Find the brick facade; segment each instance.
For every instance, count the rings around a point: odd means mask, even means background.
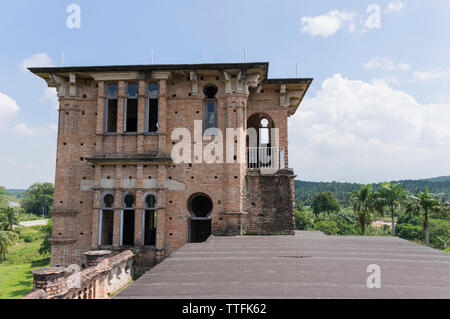
[[[293,217],[293,172],[288,167],[288,143],[287,120],[297,109],[312,79],[267,79],[268,63],[238,64],[162,65],[99,67],[31,68],[32,72],[46,80],[49,86],[57,88],[60,102],[52,237],[51,266],[59,267],[77,264],[87,267],[88,261],[84,253],[90,250],[106,249],[116,251],[131,249],[137,253],[135,259],[138,266],[149,267],[165,258],[190,240],[195,219],[188,207],[189,198],[194,194],[206,194],[212,201],[212,210],[208,217],[211,226],[198,221],[198,227],[209,227],[214,235],[243,235],[247,233],[290,233],[294,230]],[[243,162],[226,163],[226,128],[241,128],[246,134],[248,118],[255,114],[264,114],[278,130],[276,147],[281,148],[280,157],[285,169],[267,174],[250,174],[246,162],[247,156],[242,154]],[[217,86],[217,126],[224,134],[223,163],[198,163],[194,156],[196,148],[205,146],[211,142],[190,143],[193,163],[174,164],[170,152],[179,140],[172,140],[172,134],[176,128],[186,128],[194,138],[194,121],[205,121],[204,88],[212,85]],[[139,86],[137,101],[137,132],[123,132],[126,113],[127,87],[131,82]],[[118,86],[117,107],[117,131],[105,133],[106,88],[112,83]],[[156,230],[155,245],[145,245],[145,228],[143,218],[146,209],[145,198],[152,193],[157,200],[155,219]],[[146,127],[148,104],[147,88],[152,82],[159,86],[158,132],[149,132]],[[128,193],[135,197],[134,210],[134,243],[123,248],[125,211],[124,197]],[[105,210],[104,197],[107,193],[114,196],[113,206]],[[99,229],[101,225],[101,238],[112,237],[111,245],[99,245]],[[113,228],[104,230],[109,224]]]

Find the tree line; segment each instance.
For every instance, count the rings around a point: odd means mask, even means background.
[[[21,220],[33,218],[33,216],[40,216],[47,217],[53,208],[54,186],[50,183],[35,183],[23,195],[19,207],[10,207],[9,202],[11,198],[5,187],[0,187],[0,262],[6,259],[8,251],[14,244],[20,235],[20,228],[18,227]],[[44,240],[41,246],[40,253],[45,254],[49,252],[50,248],[48,240],[51,234],[51,222],[46,226],[42,228],[42,237]]]
[[[312,200],[315,195],[320,192],[331,192],[335,198],[339,201],[340,205],[345,207],[349,206],[348,197],[351,192],[355,190],[359,190],[362,184],[354,183],[326,182],[311,182],[296,180],[295,183],[295,197],[307,205],[311,205]],[[412,180],[392,181],[392,183],[401,183],[404,189],[413,194],[423,191],[427,187],[430,193],[434,194],[439,198],[450,202],[450,176],[444,176],[435,178],[416,180]],[[382,183],[374,183],[372,188],[377,189],[381,188]]]
[[[361,185],[358,190],[353,190],[345,195],[347,207],[343,209],[340,203],[334,196],[332,192],[319,192],[312,198],[309,212],[305,205],[300,199],[296,197],[296,225],[298,229],[311,229],[323,231],[328,234],[349,235],[387,235],[389,230],[385,227],[381,229],[372,227],[373,217],[383,217],[388,215],[391,221],[390,230],[390,235],[420,242],[424,241],[426,245],[442,249],[446,249],[450,243],[450,238],[448,232],[450,228],[450,203],[442,198],[430,192],[427,187],[422,191],[413,194],[403,187],[402,183],[392,183],[387,182],[379,184],[377,188],[372,185]],[[430,224],[433,231],[433,240],[430,240]]]

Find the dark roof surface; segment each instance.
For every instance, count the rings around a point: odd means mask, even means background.
[[[328,236],[318,232],[297,232],[295,236],[255,236],[233,237],[212,237],[208,242],[197,244],[187,244],[141,277],[119,293],[115,298],[189,298],[230,298],[234,299],[273,298],[293,299],[302,298],[450,298],[450,254],[394,237],[374,237]],[[368,266],[374,264],[379,265],[381,270],[381,288],[371,289],[367,287]]]
[[[217,63],[195,64],[165,64],[143,65],[126,65],[104,66],[84,66],[62,67],[45,67],[29,68],[30,71],[34,73],[61,73],[84,72],[98,72],[121,71],[165,71],[184,70],[207,69],[232,69],[245,68],[249,69],[254,68],[263,68],[267,73],[269,64],[268,62],[254,62],[250,63]]]
[[[166,64],[144,65],[121,65],[99,66],[79,66],[57,67],[32,67],[28,68],[33,74],[50,73],[73,73],[96,72],[123,72],[130,71],[145,72],[158,71],[199,70],[208,70],[243,69],[249,69],[260,68],[264,70],[267,78],[269,67],[269,62],[252,62],[250,63],[216,63],[194,64]],[[264,83],[270,84],[297,83],[311,83],[313,79],[311,78],[280,78],[276,79],[265,79]]]

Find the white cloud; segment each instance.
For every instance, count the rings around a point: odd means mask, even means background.
[[[18,135],[28,137],[34,137],[41,136],[46,134],[53,133],[57,131],[57,125],[52,123],[45,127],[30,127],[23,123],[20,123],[13,127],[13,131]]]
[[[10,119],[19,113],[20,109],[20,108],[17,104],[17,102],[5,94],[4,94],[0,92],[0,128],[4,126]]]
[[[32,136],[37,136],[38,134],[38,130],[35,128],[28,127],[26,124],[22,123],[21,123],[13,127],[14,132],[19,135],[31,137]]]
[[[393,59],[386,57],[374,57],[364,65],[364,69],[380,69],[386,71],[406,71],[410,70],[410,66],[408,64],[404,63],[396,63]]]
[[[48,54],[44,52],[45,53],[39,53],[27,58],[21,62],[20,67],[24,72],[27,72],[27,68],[30,67],[51,67],[55,66],[52,60],[48,55]]]
[[[50,101],[52,105],[56,111],[59,107],[59,103],[56,88],[52,88],[49,87],[45,88],[43,96],[40,99],[41,102]]]
[[[404,3],[403,3],[399,1],[394,1],[390,2],[385,10],[386,15],[387,14],[390,14],[398,12],[402,10],[403,10],[404,6],[405,6]]]
[[[301,20],[302,27],[301,31],[308,34],[312,36],[319,36],[326,37],[332,35],[338,31],[343,25],[346,22],[352,21],[356,15],[354,12],[350,12],[335,10],[333,10],[324,15],[317,16],[313,17],[302,17]],[[354,23],[350,22],[349,25],[349,31],[354,31],[355,27]]]
[[[436,104],[420,104],[411,96],[401,91],[395,90],[380,81],[371,83],[349,80],[337,74],[323,82],[321,89],[314,97],[305,99],[299,110],[289,122],[290,138],[290,166],[295,168],[300,179],[311,180],[327,180],[369,182],[406,178],[417,178],[447,174],[450,170],[450,127],[447,122],[450,117],[450,105]]]
[[[437,69],[426,71],[417,71],[413,73],[413,77],[412,82],[423,82],[436,80],[441,79],[450,79],[450,68],[446,68],[448,69]]]

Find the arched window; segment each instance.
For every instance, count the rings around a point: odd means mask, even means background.
[[[109,84],[106,88],[106,98],[104,110],[104,132],[117,132],[117,125],[118,103],[118,86],[115,84]]]
[[[143,242],[145,246],[156,246],[157,220],[157,198],[155,194],[151,193],[146,195],[144,201],[144,208],[142,221],[143,223],[143,232],[142,230],[143,238]]]
[[[137,132],[138,120],[138,84],[129,84],[127,88],[127,98],[125,104],[125,119],[124,124],[125,122],[124,132]]]
[[[147,90],[146,116],[146,126],[145,128],[146,132],[158,132],[159,126],[158,120],[159,114],[159,87],[156,83],[152,83],[148,85]]]
[[[203,132],[210,128],[217,128],[218,124],[217,117],[217,102],[216,95],[218,91],[217,87],[214,85],[209,85],[204,88],[204,93],[205,97],[203,109]]]
[[[99,228],[98,246],[112,246],[113,244],[114,215],[114,194],[108,193],[103,196],[102,201],[102,209],[100,210],[99,221]]]
[[[191,213],[189,239],[190,242],[202,242],[208,239],[212,232],[211,215],[213,208],[213,203],[211,199],[208,195],[201,193],[196,193],[191,196],[188,201],[188,209]]]
[[[122,246],[134,246],[135,230],[135,198],[134,194],[129,193],[124,196],[123,201],[123,208],[121,216],[121,231],[120,242]]]

